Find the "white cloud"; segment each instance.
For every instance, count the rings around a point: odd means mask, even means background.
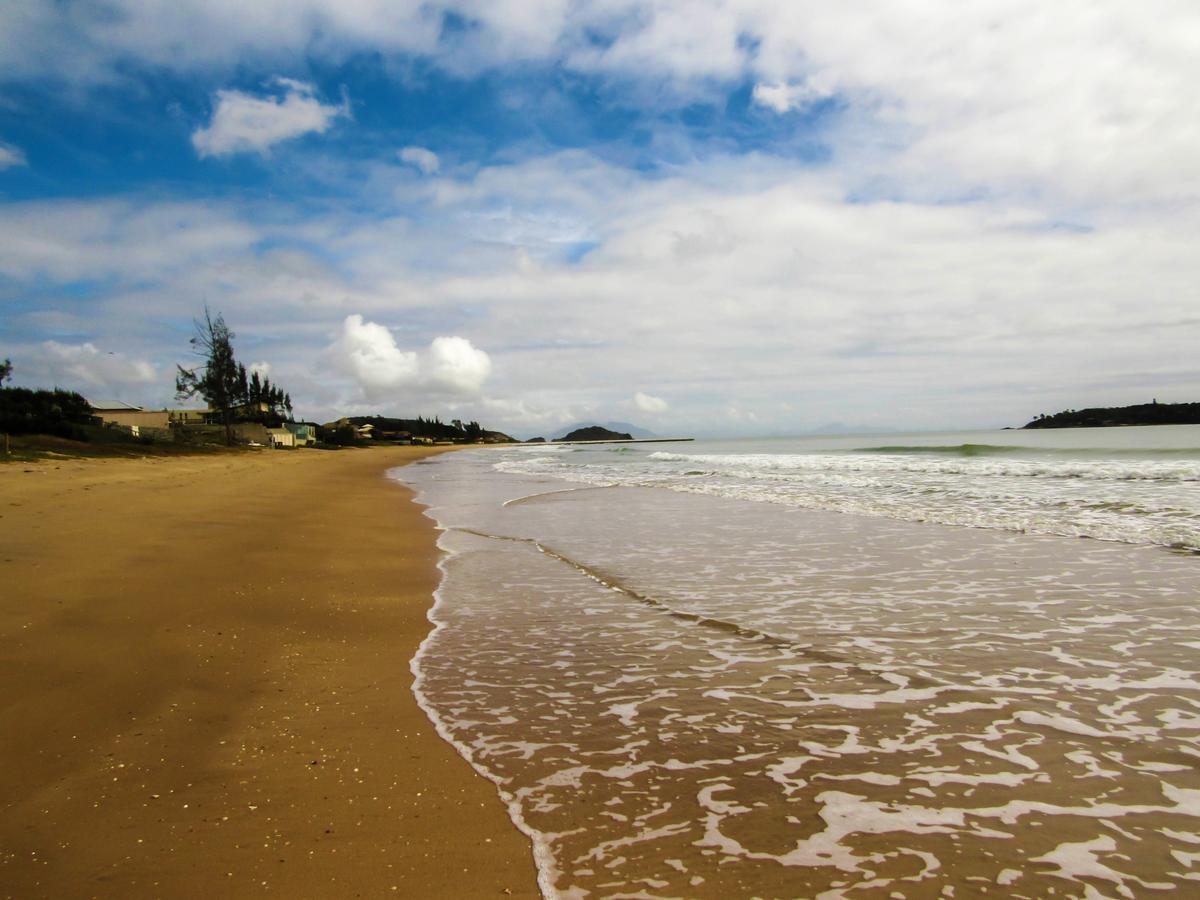
[[[251,362],[246,368],[249,374],[258,373],[260,377],[269,377],[272,367],[269,362]]]
[[[641,392],[634,393],[633,402],[638,410],[646,413],[653,414],[665,412],[669,409],[669,405],[667,401],[661,398]]]
[[[272,145],[311,132],[324,133],[337,117],[347,112],[346,107],[322,104],[315,96],[311,85],[285,78],[275,78],[274,83],[284,90],[283,97],[258,97],[234,90],[218,90],[215,96],[215,108],[209,126],[193,132],[192,143],[200,157],[223,156],[241,152],[254,152],[267,156]]]
[[[369,399],[381,399],[398,390],[415,383],[419,369],[417,353],[400,351],[390,330],[385,326],[365,321],[362,315],[349,315],[344,321],[341,333],[330,349],[333,359],[349,374],[353,377]]]
[[[12,145],[0,141],[0,170],[12,167],[28,165],[24,152]]]
[[[233,72],[250,61],[305,56],[337,61],[365,51],[402,59],[415,55],[455,73],[534,61],[610,78],[639,97],[684,99],[723,92],[746,78],[756,83],[755,102],[776,110],[794,109],[812,90],[837,97],[842,125],[827,134],[839,164],[870,169],[864,176],[887,179],[901,193],[1007,193],[1058,198],[1065,204],[1170,202],[1200,198],[1200,66],[1194,5],[1186,0],[1077,0],[962,3],[954,0],[900,0],[863,7],[817,0],[710,0],[502,0],[485,4],[454,0],[262,0],[250,3],[175,0],[171,3],[110,0],[103,16],[83,12],[78,4],[0,3],[0,69],[11,78],[45,76],[85,82],[117,78],[128,62],[173,70]],[[319,103],[297,83],[281,85],[291,93],[280,103],[227,90],[229,123],[216,121],[195,136],[199,153],[262,152],[280,139],[326,128],[336,109]],[[473,27],[449,34],[441,26],[447,12],[471,20]]]
[[[427,357],[427,384],[454,394],[476,394],[491,375],[491,361],[487,353],[474,347],[467,339],[455,336],[435,338],[430,346]]]
[[[43,371],[57,384],[75,389],[93,392],[97,389],[118,392],[123,389],[152,383],[158,379],[158,372],[149,362],[133,359],[118,351],[102,351],[90,342],[79,344],[67,344],[49,340],[40,344],[41,360],[34,363],[34,372]],[[104,397],[100,399],[121,399]]]
[[[254,353],[279,365],[277,380],[306,411],[315,403],[334,414],[369,400],[373,412],[452,414],[526,434],[571,421],[626,418],[635,394],[669,381],[673,432],[802,430],[833,421],[916,427],[1018,425],[1032,415],[1067,407],[1191,399],[1200,388],[1193,359],[1200,330],[1192,289],[1200,277],[1193,235],[1200,231],[1200,209],[1186,204],[1142,211],[1101,210],[1076,227],[1039,203],[984,196],[962,204],[843,200],[851,177],[835,169],[807,171],[764,157],[711,159],[652,179],[573,153],[480,170],[412,202],[411,217],[381,219],[346,208],[310,221],[282,200],[237,214],[219,205],[74,201],[0,206],[0,268],[20,290],[76,280],[103,281],[87,299],[43,300],[38,320],[13,314],[4,327],[37,341],[67,333],[144,358],[186,358],[181,333],[206,296]],[[511,208],[515,220],[542,214],[550,203],[558,220],[587,222],[598,244],[581,262],[543,251],[554,243],[536,230],[501,228],[464,240],[463,221],[482,208]],[[467,333],[496,363],[488,375],[473,353],[433,353],[435,337]],[[51,317],[56,308],[90,313],[81,320]],[[320,356],[335,331],[340,354]],[[10,347],[21,377],[32,368]],[[537,264],[519,262],[527,247]],[[382,326],[404,321],[404,334]]]
[[[361,314],[346,316],[340,334],[328,350],[328,355],[341,370],[352,376],[366,398],[373,401],[411,399],[419,392],[451,397],[477,395],[491,373],[491,360],[487,353],[474,347],[466,338],[455,336],[437,336],[423,354],[401,350],[388,327],[364,319]]]
[[[430,175],[435,173],[439,170],[440,164],[439,156],[425,148],[417,146],[408,146],[399,151],[399,157],[402,161],[414,166],[425,175]]]
[[[760,82],[753,88],[752,99],[756,104],[767,107],[780,114],[806,107],[831,96],[830,92],[820,89],[809,82],[795,83],[772,83]]]
[[[216,203],[143,203],[136,200],[67,201],[11,202],[0,207],[0,271],[12,278],[32,278],[40,275],[51,279],[118,278],[125,273],[142,282],[197,265],[213,265],[249,250],[258,236],[254,228],[231,210]]]

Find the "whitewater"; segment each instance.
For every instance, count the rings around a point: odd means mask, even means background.
[[[557,897],[1140,896],[1200,882],[1200,556],[1200,427],[1061,433],[1003,432],[701,442],[686,445],[528,446],[452,453],[394,473],[413,486],[442,531],[443,572],[430,635],[414,663],[418,695],[446,739],[494,783],[535,849],[544,894]]]

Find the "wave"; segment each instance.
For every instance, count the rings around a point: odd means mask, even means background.
[[[1151,459],[1155,458],[1176,459],[1200,458],[1200,448],[1122,448],[1038,447],[1019,445],[1001,445],[965,443],[954,445],[899,445],[862,447],[840,452],[846,454],[955,456],[960,457],[979,457],[1007,455],[1019,455],[1059,457]],[[840,451],[820,451],[834,454]]]
[[[970,457],[996,455],[1021,452],[1037,452],[1034,448],[1006,445],[997,445],[965,443],[956,445],[903,445],[857,448],[848,452],[857,453],[886,454],[892,455],[909,454],[928,454],[962,456]]]

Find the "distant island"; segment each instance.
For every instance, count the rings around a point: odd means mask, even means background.
[[[582,421],[560,428],[556,432],[549,435],[550,440],[565,439],[565,436],[574,431],[588,427],[599,426],[617,433],[627,433],[632,439],[653,439],[661,436],[651,431],[629,422],[612,420],[593,422]]]
[[[1161,404],[1153,400],[1151,403],[1121,407],[1068,410],[1051,415],[1042,414],[1023,426],[1024,429],[1038,429],[1182,424],[1200,424],[1200,403],[1171,403]]]
[[[630,433],[612,431],[597,424],[576,429],[555,441],[559,442],[580,441],[606,441],[629,440],[633,439]]]

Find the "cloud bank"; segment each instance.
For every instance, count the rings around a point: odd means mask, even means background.
[[[778,111],[793,109],[818,86],[850,111],[849,149],[862,157],[868,148],[899,148],[905,176],[942,180],[951,176],[969,186],[1034,183],[1079,203],[1095,196],[1162,199],[1200,191],[1200,154],[1194,153],[1200,130],[1200,46],[1191,3],[1157,0],[1134,6],[1120,0],[1061,0],[1050,8],[1036,0],[966,5],[948,0],[909,0],[863,8],[810,0],[697,4],[688,0],[503,0],[483,5],[462,0],[265,0],[252,4],[215,4],[201,0],[157,4],[111,0],[104,16],[90,15],[77,4],[6,4],[0,11],[0,68],[12,77],[46,76],[86,83],[113,81],[130,62],[181,72],[234,71],[251,60],[312,57],[337,64],[361,53],[427,59],[450,73],[471,74],[503,66],[542,65],[612,80],[614,86],[684,105],[722,85],[757,83],[756,101]],[[223,90],[211,125],[196,134],[197,151],[210,156],[244,150],[261,153],[280,139],[326,128],[336,109],[320,104],[299,85],[280,101]],[[464,25],[450,30],[447,16]]]
[[[133,341],[132,355],[154,360],[165,397],[178,333],[207,297],[314,417],[368,402],[406,405],[429,393],[441,408],[514,430],[643,411],[673,430],[806,430],[836,420],[879,426],[1008,425],[1062,407],[1192,398],[1200,385],[1193,349],[1200,332],[1194,297],[1200,269],[1194,238],[1200,225],[1200,36],[1191,4],[1158,0],[1136,7],[1114,0],[961,4],[923,0],[842,7],[818,1],[502,0],[487,5],[446,0],[268,0],[255,4],[109,2],[102,17],[77,4],[0,4],[0,79],[40,78],[82,93],[171,72],[214,105],[185,155],[267,154],[287,140],[324,132],[325,141],[297,141],[292,169],[307,174],[313,195],[284,191],[298,182],[254,182],[249,203],[194,185],[173,200],[157,182],[135,197],[29,199],[0,206],[0,301],[6,301],[5,347]],[[411,110],[370,109],[372,93],[350,86],[375,134],[303,80],[367,58],[416,94],[441,77],[454,83],[439,110],[465,85],[518,120],[529,103],[556,109],[568,83],[582,86],[603,140],[570,131],[558,145],[524,131],[460,134],[453,116],[410,129]],[[281,71],[302,75],[258,89],[233,89]],[[636,138],[611,137],[631,111]]]
[[[89,399],[97,399],[97,392],[105,393],[101,400],[114,399],[108,394],[156,382],[160,374],[150,362],[131,358],[122,353],[102,351],[90,342],[79,344],[68,344],[50,340],[40,344],[40,353],[29,361],[34,374],[42,373],[55,384],[77,386],[87,390]]]

